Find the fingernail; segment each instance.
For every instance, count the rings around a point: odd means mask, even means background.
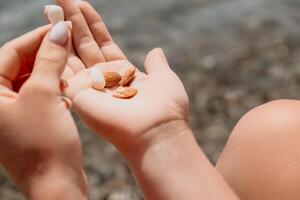
[[[63,96],[62,99],[64,102],[67,109],[70,109],[73,105],[73,104],[72,100],[67,97]]]
[[[68,37],[68,28],[65,22],[61,21],[62,22],[59,22],[53,26],[49,36],[50,40],[51,41],[59,45],[63,46],[67,43]]]
[[[75,3],[80,3],[81,0],[74,0]]]
[[[61,79],[60,83],[60,87],[62,94],[66,89],[66,88],[70,87],[69,86],[68,82],[65,80]]]

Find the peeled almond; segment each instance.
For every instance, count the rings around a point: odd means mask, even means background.
[[[102,71],[96,68],[92,68],[90,74],[90,75],[92,82],[92,87],[97,90],[103,90],[105,87],[106,86],[106,82],[103,74]]]
[[[51,24],[54,25],[59,22],[62,21],[66,20],[65,19],[64,13],[63,9],[59,6],[55,5],[51,5],[51,7],[50,5],[47,11],[48,18]]]

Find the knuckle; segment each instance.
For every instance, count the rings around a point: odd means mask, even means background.
[[[48,56],[40,56],[38,60],[39,62],[53,64],[61,64],[61,62],[59,58],[55,59],[54,57]]]
[[[31,82],[27,87],[26,93],[29,93],[29,95],[33,95],[38,93],[39,94],[50,94],[54,92],[55,87],[53,87],[53,83],[52,85],[49,81],[43,80],[38,80],[38,79],[36,80]]]
[[[88,34],[83,34],[85,35],[82,35],[79,41],[81,47],[84,46],[89,46],[93,47],[94,46],[96,47],[97,44],[95,40],[92,35]]]
[[[80,5],[84,6],[88,8],[91,6],[87,1],[80,1]]]
[[[40,62],[52,64],[61,64],[62,62],[66,62],[67,58],[67,54],[65,52],[52,50],[53,51],[47,51],[43,52],[39,55],[38,60]]]
[[[94,9],[93,8],[93,7],[89,2],[85,1],[80,1],[80,4],[79,4],[81,8],[88,10]]]

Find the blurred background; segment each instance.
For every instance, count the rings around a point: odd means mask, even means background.
[[[142,68],[144,59],[148,51],[157,46],[164,48],[173,67],[183,81],[191,99],[191,125],[199,143],[212,162],[216,162],[234,126],[243,114],[253,107],[268,101],[280,98],[291,98],[298,99],[300,95],[300,1],[296,0],[90,0],[101,14],[116,41],[126,53],[132,62]],[[143,198],[125,162],[113,147],[91,133],[75,116],[80,132],[83,143],[85,158],[85,167],[89,179],[91,200],[138,200]],[[0,0],[0,45],[11,39],[45,23],[43,17],[43,7],[47,4],[51,4],[51,0]],[[0,199],[9,200],[22,200],[22,196],[7,177],[4,171],[0,169]]]

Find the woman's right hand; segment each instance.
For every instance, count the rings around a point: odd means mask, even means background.
[[[177,134],[155,131],[161,127],[171,126],[180,130],[180,132],[188,129],[188,112],[189,104],[188,97],[181,82],[175,73],[171,69],[162,50],[156,49],[150,52],[146,59],[145,64],[146,73],[138,71],[136,77],[131,86],[136,88],[140,91],[134,98],[125,100],[112,97],[111,91],[101,92],[92,88],[90,76],[90,70],[93,68],[98,68],[105,71],[121,71],[132,66],[118,46],[114,42],[101,18],[96,11],[88,2],[80,1],[76,3],[72,0],[56,0],[64,10],[67,20],[72,22],[72,32],[74,48],[78,54],[70,57],[68,64],[72,70],[71,72],[65,72],[64,77],[69,83],[69,87],[66,91],[67,94],[73,101],[74,108],[84,122],[97,133],[104,137],[117,147],[121,152],[128,157],[132,157],[136,156],[136,152],[143,152],[152,146],[176,135]]]
[[[111,91],[101,92],[92,88],[90,73],[91,68],[95,67],[105,71],[121,71],[132,66],[120,49],[114,42],[101,18],[91,5],[85,1],[57,0],[64,10],[68,21],[72,21],[73,29],[73,42],[77,53],[71,57],[69,64],[72,70],[67,79],[70,87],[66,90],[68,96],[73,100],[75,110],[83,121],[98,134],[104,137],[118,148],[128,161],[147,199],[164,200],[187,199],[191,200],[208,199],[236,200],[237,198],[223,179],[209,162],[198,146],[188,125],[188,119],[189,101],[183,85],[175,73],[171,70],[162,49],[155,49],[148,54],[145,63],[146,73],[138,71],[135,79],[131,85],[140,91],[134,98],[125,100],[112,97]]]

